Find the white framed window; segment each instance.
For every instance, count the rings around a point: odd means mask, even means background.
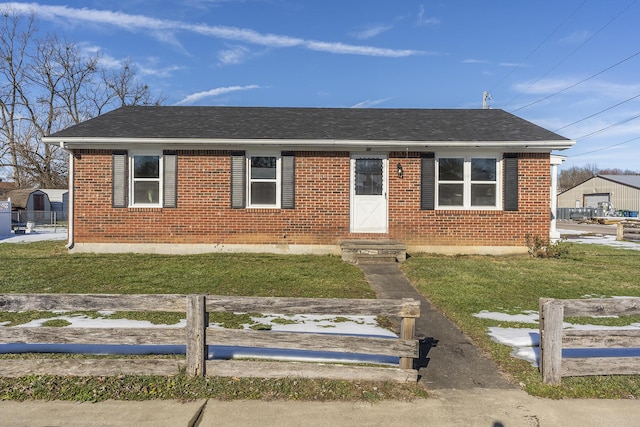
[[[163,188],[162,174],[163,166],[163,157],[161,153],[132,153],[130,157],[130,192],[129,196],[130,206],[135,207],[161,207],[163,202],[162,192]]]
[[[247,172],[247,206],[253,208],[280,208],[281,204],[281,156],[267,153],[255,153],[247,156],[246,160],[247,164],[246,168]]]
[[[502,204],[501,179],[501,159],[497,156],[489,156],[482,154],[477,156],[469,155],[443,155],[438,157],[436,163],[436,184],[435,188],[437,208],[442,209],[499,209]]]

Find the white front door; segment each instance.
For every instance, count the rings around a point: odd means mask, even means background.
[[[387,155],[353,155],[351,161],[351,232],[358,233],[386,233],[388,229],[387,220],[387,191],[388,183],[387,174],[388,166]]]

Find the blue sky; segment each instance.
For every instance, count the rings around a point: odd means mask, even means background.
[[[640,5],[637,0],[543,0],[533,1],[495,0],[490,2],[453,0],[424,1],[342,0],[86,0],[45,0],[38,2],[0,3],[0,9],[7,7],[35,12],[43,32],[55,32],[80,44],[86,51],[99,51],[106,66],[116,66],[129,57],[138,68],[139,77],[171,105],[283,106],[403,108],[481,108],[483,91],[491,93],[490,107],[500,108],[578,141],[575,147],[560,153],[569,157],[562,167],[592,165],[640,170],[640,66]]]

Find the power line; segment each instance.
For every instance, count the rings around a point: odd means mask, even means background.
[[[584,0],[577,8],[573,10],[570,15],[561,22],[547,37],[525,57],[517,66],[512,68],[500,81],[493,86],[490,92],[494,91],[496,87],[500,86],[509,76],[519,68],[535,53],[568,21],[572,17],[576,14],[578,10],[582,8],[586,4],[588,0]]]
[[[570,157],[577,157],[601,151],[621,145],[638,140],[640,139],[640,136],[627,140],[619,143],[618,143],[601,148],[583,153],[573,155]]]
[[[639,95],[634,96],[607,108],[595,113],[576,121],[554,130],[553,132],[557,132],[581,122],[587,120],[612,109],[632,100],[640,97],[640,93]]]
[[[594,38],[607,27],[630,8],[638,0],[633,0],[623,9],[610,20],[587,39],[573,50],[560,61],[546,72],[539,78],[518,94],[507,103],[506,106],[510,105],[511,103],[553,71]],[[563,90],[539,100],[512,111],[515,112],[527,108],[553,96],[557,95],[557,94],[576,86],[575,84],[569,88]]]
[[[586,139],[590,137],[606,131],[610,129],[629,122],[639,117],[640,117],[640,113],[622,120],[611,125],[605,127],[598,130],[585,135],[581,137],[577,138],[577,140],[582,140]]]
[[[536,104],[562,93],[575,87],[597,76],[606,72],[639,55],[640,55],[640,51],[639,51],[622,60],[617,63],[610,66],[605,69],[598,72],[582,80],[563,89],[523,106],[512,111],[512,112],[516,112],[529,107]]]

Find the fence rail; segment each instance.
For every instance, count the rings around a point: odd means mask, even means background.
[[[640,222],[637,220],[627,220],[616,223],[617,227],[616,240],[621,241],[625,240],[630,241],[640,241]]]
[[[273,378],[291,376],[318,378],[417,381],[417,373],[413,368],[413,359],[419,357],[418,342],[415,338],[415,319],[420,316],[419,302],[411,299],[389,300],[233,297],[201,295],[96,295],[68,294],[0,294],[0,311],[50,311],[54,310],[77,311],[142,311],[185,312],[187,327],[160,327],[148,328],[0,327],[0,343],[110,344],[131,345],[186,345],[186,360],[157,358],[133,359],[39,359],[34,360],[6,359],[0,366],[0,376],[18,376],[32,374],[75,375],[152,374],[157,375],[173,375],[184,369],[189,375],[198,376],[206,375]],[[309,333],[219,329],[209,328],[208,313],[221,311],[240,313],[365,315],[400,317],[401,321],[401,338],[386,338]],[[400,357],[400,364],[396,367],[238,360],[207,360],[208,346],[223,346],[336,352]]]
[[[562,377],[571,376],[612,375],[640,375],[640,357],[597,357],[563,358],[562,349],[589,348],[607,349],[614,348],[640,348],[640,330],[563,330],[564,317],[623,316],[640,315],[640,298],[592,299],[558,300],[541,298],[539,302],[540,342],[540,369],[544,383],[559,384]]]

